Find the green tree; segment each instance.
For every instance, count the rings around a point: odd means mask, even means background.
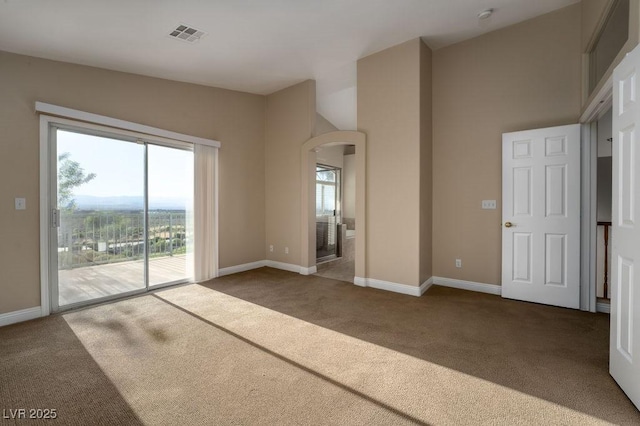
[[[59,169],[58,170],[58,206],[62,209],[73,211],[76,207],[73,190],[78,187],[93,180],[96,176],[95,172],[87,174],[78,162],[70,159],[70,153],[66,152],[58,156]]]

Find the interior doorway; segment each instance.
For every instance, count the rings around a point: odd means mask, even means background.
[[[315,188],[316,210],[316,264],[317,274],[324,277],[343,281],[352,282],[355,276],[355,241],[356,229],[355,206],[356,195],[355,191],[357,176],[355,164],[356,145],[341,145],[321,146],[316,149],[316,183]]]
[[[366,137],[363,133],[355,131],[336,131],[322,134],[309,140],[302,146],[301,155],[302,206],[301,217],[301,274],[325,273],[327,268],[339,265],[344,269],[339,277],[330,277],[363,286],[366,285],[366,236],[364,231],[366,227],[365,207],[366,203],[365,183],[366,175]],[[317,190],[319,177],[317,173],[319,163],[325,171],[328,165],[330,169],[340,169],[339,197],[336,202],[336,253],[334,258],[318,263],[318,207],[316,196],[322,192]],[[321,183],[327,181],[323,178]]]

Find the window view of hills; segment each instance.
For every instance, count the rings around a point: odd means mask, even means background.
[[[77,210],[134,210],[143,209],[144,203],[142,196],[118,196],[106,197],[83,195],[76,195],[74,198]],[[187,198],[171,197],[152,197],[149,202],[149,210],[184,210],[187,203]]]

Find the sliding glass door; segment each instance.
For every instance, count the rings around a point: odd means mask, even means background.
[[[135,139],[98,132],[92,132],[71,128],[53,128],[51,132],[51,224],[50,251],[52,306],[54,311],[146,291],[151,287],[188,281],[192,274],[190,250],[192,245],[191,219],[193,200],[193,154],[191,150],[153,144]]]

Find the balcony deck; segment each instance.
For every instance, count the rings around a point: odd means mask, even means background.
[[[108,296],[144,289],[144,261],[136,260],[95,266],[81,267],[59,271],[59,305],[63,306]],[[186,255],[175,255],[149,259],[149,286],[186,279]]]

